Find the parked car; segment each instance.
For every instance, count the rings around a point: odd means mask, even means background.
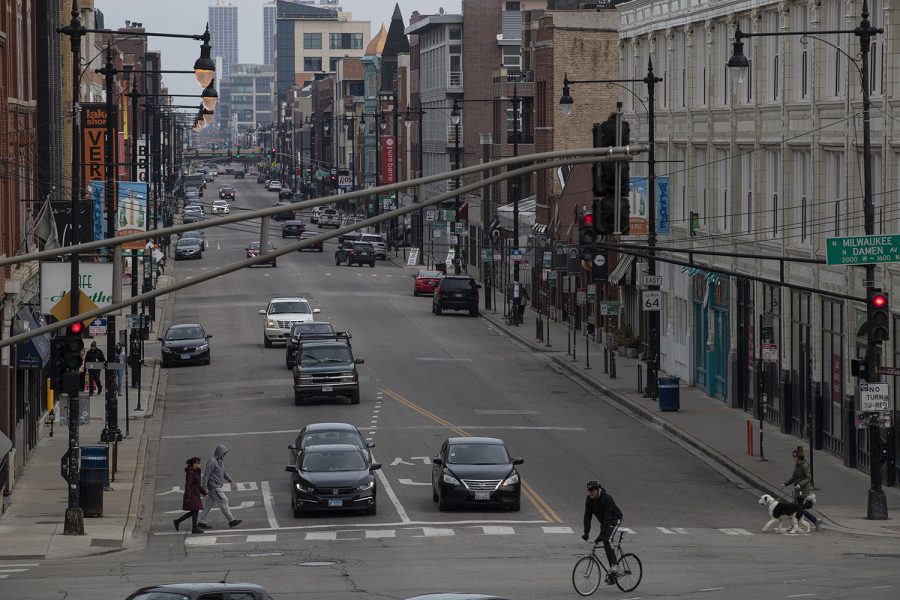
[[[492,506],[507,507],[513,511],[519,511],[521,494],[520,477],[516,466],[523,464],[524,459],[511,457],[502,439],[481,437],[453,437],[444,441],[438,455],[432,458],[432,481],[433,501],[438,502],[439,510],[444,511],[452,507],[475,506]]]
[[[319,217],[323,208],[323,207],[319,206],[315,206],[312,210],[312,214],[309,220],[313,223],[318,223]]]
[[[441,315],[444,310],[467,310],[471,316],[478,316],[479,289],[481,285],[476,283],[472,277],[466,276],[443,276],[440,281],[434,293],[432,310],[434,314]]]
[[[234,173],[234,178],[237,179],[245,179],[245,172],[242,170],[236,170]]]
[[[266,185],[266,189],[271,192],[280,192],[282,188],[282,183],[278,180],[273,179],[268,181]]]
[[[314,315],[320,313],[320,309],[312,309],[307,300],[301,297],[279,297],[270,299],[266,309],[259,310],[259,314],[265,316],[264,333],[264,347],[271,348],[274,342],[286,341],[293,326],[297,323],[310,321],[314,321]]]
[[[351,444],[332,444],[327,445],[316,445],[308,447],[297,463],[286,466],[286,471],[291,472],[291,503],[295,517],[299,517],[308,512],[315,511],[341,512],[346,511],[364,511],[372,516],[378,511],[376,498],[377,486],[374,471],[381,469],[381,464],[370,462],[366,452]]]
[[[279,193],[279,200],[289,200],[293,199],[294,195],[294,191],[288,188],[283,188]]]
[[[300,251],[305,250],[315,250],[319,252],[323,252],[323,243],[320,238],[318,241],[310,245],[300,249]],[[314,231],[304,231],[300,237],[301,240],[305,240],[319,237],[319,233]]]
[[[286,209],[282,212],[279,212],[272,216],[272,220],[277,221],[282,221],[295,220],[296,215],[294,209]],[[287,203],[280,201],[277,201],[272,205],[276,207],[286,205]]]
[[[230,214],[230,208],[228,203],[226,200],[219,199],[212,201],[211,210],[211,214]]]
[[[319,339],[341,339],[350,344],[350,334],[346,332],[335,332],[331,324],[327,322],[308,321],[294,324],[286,341],[285,365],[288,369],[292,369],[296,361],[296,357],[300,344],[307,341]]]
[[[220,600],[224,598],[246,600],[273,600],[263,587],[248,583],[230,583],[216,582],[214,583],[185,583],[156,585],[143,587],[128,596],[126,600]]]
[[[308,398],[324,396],[329,397],[349,397],[352,404],[359,404],[360,400],[359,378],[356,365],[364,363],[363,359],[354,357],[348,341],[337,337],[332,339],[308,340],[299,344],[293,371],[295,406],[302,406]]]
[[[261,246],[259,241],[253,241],[246,247],[246,258],[251,258],[259,255]],[[273,256],[268,262],[273,268],[277,267],[277,257]],[[271,242],[267,242],[267,252],[270,252],[276,249]],[[260,262],[253,266],[257,266],[266,263]]]
[[[281,238],[300,238],[305,230],[305,226],[302,221],[294,220],[288,220],[283,223],[281,233]]]
[[[213,336],[206,333],[201,325],[196,323],[170,325],[163,337],[157,338],[161,343],[161,364],[163,368],[181,364],[204,364],[209,365],[211,359],[210,346],[208,340]]]
[[[297,436],[294,442],[288,446],[290,453],[290,462],[295,464],[306,448],[317,445],[340,444],[349,444],[366,451],[369,461],[373,460],[370,450],[376,445],[371,442],[367,442],[359,430],[352,424],[336,422],[327,422],[325,423],[311,423],[304,427]]]
[[[195,238],[186,238],[182,237],[177,242],[175,246],[175,260],[192,259],[202,259],[202,253],[203,249],[202,245],[202,241]]]
[[[268,176],[263,173],[259,173],[257,179],[257,183],[259,184],[263,184],[267,183],[268,179]]]
[[[376,259],[375,256],[375,250],[371,243],[365,242],[351,241],[353,242],[343,242],[335,253],[335,264],[338,265],[345,261],[348,267],[357,264],[361,266],[366,264],[374,268]]]
[[[414,288],[414,296],[418,296],[420,294],[433,294],[437,287],[443,274],[439,271],[433,270],[423,270],[418,271],[418,274],[414,275],[415,279]]]
[[[233,200],[235,199],[235,188],[230,185],[226,185],[219,188],[218,195],[220,199]]]

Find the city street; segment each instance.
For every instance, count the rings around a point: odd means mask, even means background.
[[[473,591],[526,599],[575,597],[570,578],[575,556],[587,547],[580,539],[585,480],[599,479],[624,511],[625,549],[641,556],[645,579],[629,598],[759,598],[763,597],[894,598],[900,585],[895,539],[841,534],[833,531],[789,536],[759,531],[768,518],[753,490],[745,489],[654,429],[620,411],[550,367],[548,361],[496,331],[486,320],[459,314],[432,315],[429,298],[412,297],[412,271],[382,260],[374,268],[334,266],[332,241],[322,253],[306,252],[281,257],[276,268],[257,267],[178,293],[169,322],[200,322],[211,335],[212,365],[164,369],[160,402],[149,445],[139,529],[147,544],[99,559],[40,562],[15,572],[1,586],[3,599],[115,599],[145,584],[175,581],[249,581],[261,584],[277,598],[346,598],[349,593],[398,599],[434,591]],[[288,446],[304,423],[324,421],[352,422],[376,444],[378,507],[377,515],[338,514],[293,518],[289,501]],[[303,296],[322,312],[316,317],[352,334],[353,353],[366,361],[360,368],[362,401],[356,406],[341,398],[294,407],[291,375],[284,365],[284,347],[263,348],[261,308],[277,296]],[[431,462],[444,438],[461,435],[503,437],[514,456],[524,458],[521,512],[465,510],[440,513],[430,494]],[[239,485],[227,494],[241,525],[231,530],[218,510],[208,517],[213,528],[201,536],[174,532],[171,519],[180,514],[184,461],[194,454],[206,459],[220,442],[230,447],[225,466]],[[170,272],[179,280],[243,258],[245,245],[256,235],[249,224],[207,229],[208,249],[200,261],[180,261]],[[219,183],[235,183],[237,194],[231,211],[269,206],[276,199],[253,181],[220,176],[203,199],[211,203]],[[273,242],[279,246],[280,223],[272,223]],[[605,586],[596,595],[622,594]]]

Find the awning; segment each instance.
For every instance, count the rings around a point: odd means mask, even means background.
[[[619,261],[608,278],[608,283],[612,285],[619,285],[620,282],[630,270],[631,267],[635,259],[635,255],[620,255]]]
[[[518,205],[519,226],[521,230],[532,227],[535,221],[536,196],[530,196],[530,197],[519,200]],[[514,220],[514,203],[508,203],[497,208],[497,214],[500,220],[501,227],[509,230],[513,230]]]
[[[40,369],[46,364],[50,351],[50,339],[49,334],[42,334],[31,338],[23,342],[18,343],[16,347],[16,369]],[[22,307],[16,314],[12,326],[14,335],[36,329],[39,327],[30,310]]]

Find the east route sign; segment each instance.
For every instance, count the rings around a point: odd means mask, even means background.
[[[828,265],[856,265],[900,262],[900,235],[868,235],[859,236],[828,238],[826,244],[827,255],[826,259]]]

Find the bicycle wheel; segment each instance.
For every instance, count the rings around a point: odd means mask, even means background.
[[[592,556],[585,556],[578,560],[573,570],[572,577],[573,585],[577,593],[582,596],[589,596],[597,590],[601,582],[605,570],[597,560]]]
[[[634,554],[629,553],[623,555],[619,560],[620,571],[615,582],[618,588],[624,592],[629,592],[635,589],[641,581],[642,577],[642,565],[640,559]]]

